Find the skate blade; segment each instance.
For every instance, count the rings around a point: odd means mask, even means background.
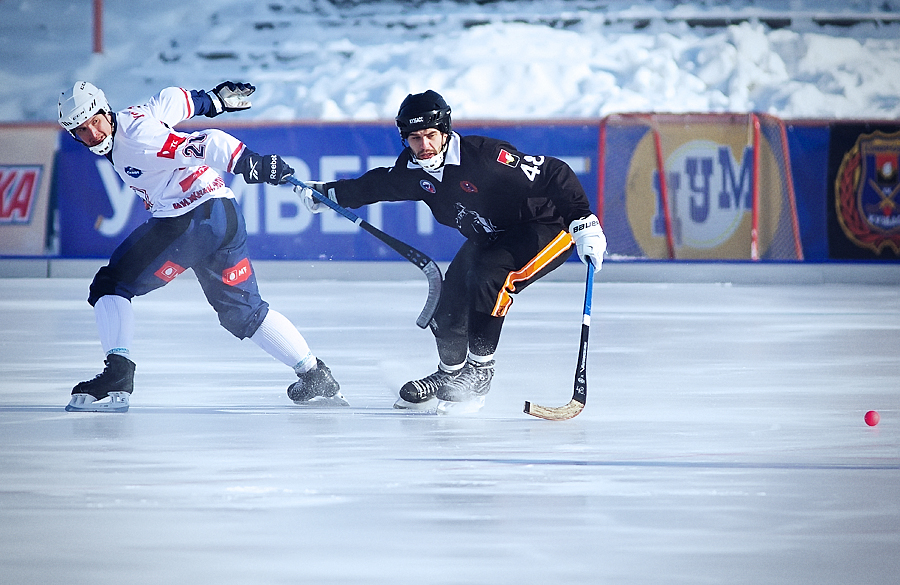
[[[437,398],[432,398],[423,402],[415,403],[407,401],[402,398],[398,398],[392,408],[413,411],[434,412],[437,406]]]
[[[485,396],[480,396],[471,400],[463,402],[458,402],[439,400],[436,411],[437,414],[446,415],[464,415],[477,413],[484,406],[485,400]]]
[[[114,413],[123,413],[128,411],[130,404],[130,394],[126,392],[111,392],[108,399],[96,401],[92,395],[88,394],[73,394],[68,405],[64,408],[68,412],[91,412]]]
[[[336,394],[330,397],[317,396],[305,401],[293,401],[295,405],[311,408],[322,408],[345,407],[350,406],[349,404],[340,392],[337,392]]]

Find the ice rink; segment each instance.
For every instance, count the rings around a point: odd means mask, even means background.
[[[599,273],[594,290],[587,406],[579,417],[562,423],[539,420],[522,413],[525,400],[558,407],[571,399],[585,285],[579,279],[539,282],[517,298],[506,321],[491,392],[481,414],[460,417],[405,413],[391,408],[400,384],[434,371],[437,359],[430,333],[414,327],[427,288],[413,267],[401,281],[261,279],[262,296],[293,321],[334,373],[351,408],[310,410],[294,406],[284,393],[294,374],[248,341],[239,342],[219,326],[190,271],[155,293],[136,300],[135,389],[128,414],[64,413],[72,386],[99,373],[103,360],[86,294],[90,278],[0,278],[0,583],[5,584],[429,584],[896,584],[900,578],[900,296],[896,285],[812,284],[631,283],[606,281]],[[881,424],[869,428],[862,419],[868,409],[881,412]]]

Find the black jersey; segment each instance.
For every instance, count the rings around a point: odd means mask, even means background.
[[[422,201],[427,204],[438,222],[457,229],[467,238],[479,243],[489,242],[502,232],[522,223],[557,224],[560,229],[567,229],[570,222],[592,214],[586,194],[573,171],[561,160],[551,157],[524,154],[505,141],[479,136],[460,136],[453,132],[444,165],[438,173],[428,173],[412,161],[409,147],[401,153],[393,167],[372,169],[358,178],[327,183],[326,189],[333,188],[339,205],[354,208],[380,201]]]

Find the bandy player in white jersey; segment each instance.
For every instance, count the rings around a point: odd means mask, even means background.
[[[232,191],[226,186],[219,171],[242,175],[247,183],[283,184],[294,171],[279,155],[258,155],[230,134],[214,129],[186,133],[174,130],[176,124],[200,114],[208,117],[249,108],[252,84],[225,82],[208,91],[168,87],[144,104],[113,113],[102,91],[88,82],[79,82],[61,95],[59,102],[59,124],[94,153],[108,158],[123,181],[141,197],[152,217],[128,236],[113,253],[107,266],[101,268],[92,281],[88,302],[93,306],[101,344],[106,356],[104,370],[97,377],[75,385],[66,411],[127,412],[133,387],[135,363],[130,351],[134,330],[131,300],[165,285],[188,268],[193,269],[211,306],[217,312],[221,325],[239,339],[249,338],[264,350],[293,369],[299,379],[288,387],[288,396],[297,404],[347,405],[328,367],[315,356],[293,323],[262,300],[247,252],[245,223]]]
[[[175,125],[197,115],[197,105],[188,90],[171,87],[163,90],[145,104],[131,107],[116,114],[112,148],[107,156],[118,174],[135,193],[143,199],[146,207],[154,217],[172,217],[181,215],[211,198],[233,196],[216,169],[236,173],[235,166],[245,148],[241,141],[222,131],[213,129],[187,134],[172,131]],[[262,169],[256,169],[257,174],[246,182],[260,182],[258,175]]]

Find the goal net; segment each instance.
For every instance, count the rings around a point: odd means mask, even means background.
[[[603,119],[600,130],[598,203],[610,244],[610,254],[631,257],[683,259],[803,260],[785,128],[781,119],[765,114],[614,114]]]

